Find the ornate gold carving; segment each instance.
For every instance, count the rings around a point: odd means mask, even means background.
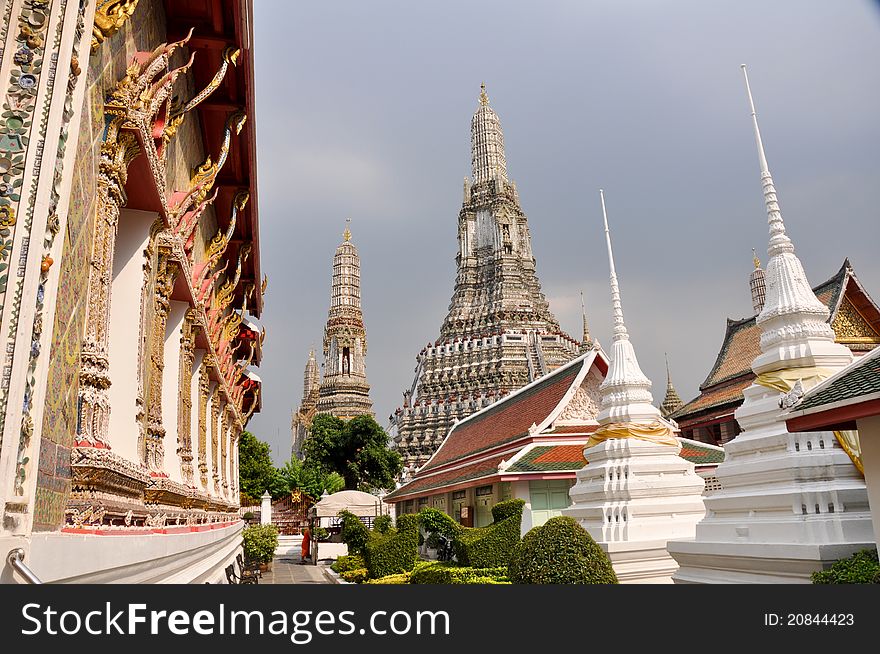
[[[133,14],[138,4],[138,0],[106,0],[97,6],[95,16],[91,49],[95,53],[103,41],[116,33]]]
[[[219,154],[215,162],[210,156],[195,169],[191,181],[191,190],[181,205],[186,206],[193,203],[197,204],[203,200],[213,187],[217,174],[226,162],[231,142],[232,133],[239,134],[247,118],[246,114],[242,110],[231,114],[227,120],[224,137]]]
[[[170,249],[159,242],[157,249],[157,261],[153,289],[153,308],[149,342],[148,360],[149,372],[146,389],[146,440],[145,463],[153,473],[163,473],[164,463],[164,441],[165,431],[162,419],[162,391],[164,366],[165,334],[170,304],[170,296],[179,267],[172,257]],[[161,240],[162,231],[154,237]]]
[[[208,402],[210,398],[210,385],[209,368],[206,364],[206,359],[203,359],[199,375],[199,406],[198,410],[199,468],[200,479],[203,487],[208,489],[207,436],[208,408]],[[207,352],[205,356],[207,358]]]
[[[225,497],[228,493],[229,484],[228,479],[227,453],[230,430],[230,412],[229,407],[227,404],[222,414],[222,425],[220,435],[221,442],[220,447],[221,454],[220,471],[220,476],[222,493]]]
[[[874,331],[868,322],[859,312],[849,299],[844,297],[832,323],[832,328],[835,334],[837,343],[880,343],[880,334]]]
[[[241,50],[230,46],[223,51],[223,62],[212,80],[205,88],[182,107],[172,112],[171,117],[162,134],[163,144],[167,144],[174,136],[182,123],[187,113],[193,109],[216,90],[220,85],[225,77],[230,64],[236,65]]]
[[[236,269],[232,279],[226,282],[219,290],[215,299],[216,305],[221,311],[227,307],[231,301],[235,290],[240,280],[243,264],[247,259],[252,249],[252,245],[249,241],[241,245],[239,252]]]
[[[119,131],[119,120],[112,120],[107,129],[107,140],[101,145],[97,185],[97,218],[92,239],[92,254],[89,271],[85,320],[86,330],[81,348],[79,373],[80,431],[77,440],[82,444],[109,446],[108,439],[110,408],[108,389],[110,385],[108,350],[112,274],[116,232],[120,211],[126,200],[124,190],[129,163],[138,155],[139,148],[134,134]]]
[[[220,395],[219,387],[214,391],[211,403],[211,432],[212,454],[212,475],[214,483],[214,492],[219,495],[219,443],[220,439],[219,435],[221,408],[222,401]]]
[[[207,249],[206,260],[207,267],[212,267],[216,262],[225,250],[234,232],[239,212],[243,211],[249,199],[249,191],[246,189],[239,189],[236,193],[233,199],[232,211],[229,224],[225,233],[220,230],[217,233],[212,239]]]
[[[194,324],[195,310],[189,309],[186,313],[183,323],[180,346],[178,429],[178,452],[181,469],[181,478],[185,484],[192,484],[194,475],[192,462],[193,458],[191,438],[192,398],[191,388],[193,372],[192,368],[195,354],[195,340],[196,332]]]

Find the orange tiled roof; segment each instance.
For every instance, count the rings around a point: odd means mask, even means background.
[[[756,323],[756,316],[739,320],[727,319],[727,328],[721,349],[709,374],[700,387],[701,394],[671,414],[671,418],[681,423],[694,414],[726,404],[737,404],[743,401],[742,390],[752,383],[754,375],[751,369],[751,363],[760,353],[760,339],[761,329]],[[831,309],[829,321],[833,320],[851,268],[847,259],[834,277],[813,288],[818,299]]]
[[[465,457],[511,441],[527,434],[532,424],[540,424],[560,402],[573,383],[583,364],[568,367],[558,374],[550,373],[533,386],[517,395],[500,401],[486,410],[455,426],[434,456],[421,471],[426,471]]]
[[[699,395],[670,416],[682,427],[686,427],[688,417],[700,412],[710,409],[743,401],[743,390],[751,384],[755,378],[754,374],[750,372],[740,378],[728,381],[724,384],[707,389]],[[733,412],[733,406],[729,410]]]
[[[512,457],[509,453],[505,455],[500,455],[456,469],[427,476],[418,476],[408,483],[390,493],[385,497],[385,501],[397,501],[402,498],[416,494],[421,494],[427,491],[444,487],[444,493],[452,486],[462,483],[475,481],[484,478],[490,478],[498,475],[498,466],[503,459]]]

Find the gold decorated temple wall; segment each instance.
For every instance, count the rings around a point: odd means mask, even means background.
[[[152,128],[167,126],[182,104],[206,91],[204,65],[197,82],[192,57],[206,58],[204,47],[166,46],[171,39],[181,41],[179,19],[172,35],[169,4],[160,0],[138,0],[134,13],[94,49],[86,68],[86,89],[81,112],[57,289],[57,303],[52,323],[33,509],[33,531],[52,531],[60,527],[107,526],[155,527],[176,520],[215,520],[234,510],[238,502],[237,457],[227,455],[230,464],[219,473],[212,448],[234,449],[241,429],[258,406],[258,378],[247,371],[248,364],[258,365],[261,336],[243,322],[249,311],[258,316],[261,299],[257,265],[245,270],[248,254],[259,245],[227,247],[247,228],[243,214],[248,188],[239,188],[245,199],[224,203],[222,228],[211,192],[225,158],[217,150],[241,148],[235,128],[227,125],[225,142],[222,128],[209,145],[200,112],[186,110],[185,117],[165,139],[146,139],[127,123],[113,120],[120,112],[118,92],[128,78],[148,75],[143,65],[164,48],[172,53],[151,80],[153,90],[166,91],[164,75],[174,76],[170,96],[160,105]],[[132,340],[129,352],[138,352],[139,378],[113,378],[106,382],[107,361],[95,368],[92,349],[106,356],[116,326],[108,324],[102,347],[96,347],[92,324],[110,316],[111,294],[95,302],[95,276],[116,288],[116,271],[127,262],[144,271],[141,286],[140,345]],[[109,433],[109,398],[122,389],[137,387],[141,433]],[[122,261],[113,262],[112,251],[124,232],[131,239],[131,211],[156,218],[149,233],[142,227],[144,247],[117,252]],[[107,215],[108,141],[121,143],[129,144],[114,151],[123,163],[111,169],[110,190],[116,214]],[[239,205],[238,228],[227,210],[230,204]],[[129,455],[136,447],[119,447],[123,440],[136,441],[140,457]],[[216,167],[200,178],[196,171],[208,161]],[[175,215],[175,209],[189,201],[191,207]],[[247,218],[255,220],[255,197]],[[83,385],[84,378],[97,386],[91,390]],[[206,414],[219,417],[207,426]],[[190,238],[182,225],[193,225]],[[108,264],[107,237],[112,250]],[[153,179],[160,169],[165,179]]]

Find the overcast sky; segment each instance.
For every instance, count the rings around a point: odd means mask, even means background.
[[[642,369],[653,380],[656,403],[665,391],[664,351],[668,353],[674,383],[685,402],[694,397],[713,364],[725,331],[725,319],[752,315],[748,282],[754,246],[765,264],[768,234],[748,105],[739,65],[747,63],[768,159],[788,232],[814,286],[834,275],[848,255],[867,290],[880,299],[880,119],[880,7],[869,1],[591,2],[584,1],[306,2],[258,0],[254,3],[259,199],[262,265],[270,280],[262,323],[268,328],[260,374],[264,381],[263,410],[248,427],[271,446],[277,463],[290,457],[290,419],[301,398],[303,371],[310,345],[319,353],[330,297],[331,261],[348,216],[362,262],[362,300],[368,339],[367,371],[376,417],[384,427],[412,381],[417,352],[437,337],[453,291],[462,179],[470,174],[470,125],[482,81],[503,124],[509,177],[516,182],[529,223],[541,286],[564,330],[580,335],[580,290],[584,291],[591,332],[607,347],[611,341],[610,296],[598,190],[604,187],[626,320]]]

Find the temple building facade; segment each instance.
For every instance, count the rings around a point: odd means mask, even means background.
[[[835,334],[829,308],[812,289],[786,228],[769,168],[745,66],[742,66],[756,146],[769,234],[764,304],[756,318],[758,350],[750,365],[755,377],[742,391],[744,399],[733,415],[742,431],[724,445],[725,458],[715,471],[722,488],[705,499],[706,512],[691,540],[670,540],[666,549],[679,565],[672,579],[678,583],[811,583],[811,575],[862,549],[875,547],[873,524],[857,435],[851,428],[823,422],[800,426],[807,431],[789,432],[789,409],[812,390],[847,369],[854,360],[853,352]],[[831,431],[813,431],[831,426]]]
[[[458,422],[429,461],[398,488],[385,497],[385,501],[394,504],[397,515],[417,512],[428,506],[443,511],[465,526],[483,527],[492,522],[491,507],[501,501],[518,497],[526,502],[521,526],[522,534],[562,513],[572,503],[569,493],[576,480],[576,472],[588,464],[583,453],[588,439],[599,427],[597,420],[601,399],[599,388],[608,371],[608,358],[601,349],[595,348]],[[681,465],[690,464],[705,481],[707,492],[715,488],[714,470],[723,459],[723,448],[679,438]]]
[[[425,463],[440,445],[454,423],[575,358],[581,353],[581,343],[562,331],[540,288],[527,218],[521,207],[516,184],[509,180],[501,124],[483,87],[471,125],[472,179],[464,181],[464,197],[458,220],[457,274],[452,299],[438,339],[426,345],[417,356],[414,381],[404,393],[403,405],[391,418],[394,444],[410,471]]]
[[[752,384],[756,376],[750,364],[760,352],[760,330],[756,316],[735,320],[728,318],[722,346],[708,375],[700,386],[700,395],[667,415],[677,422],[684,436],[699,441],[720,445],[729,441],[740,433],[740,427],[734,417],[734,412],[743,402],[743,390]],[[845,260],[836,274],[826,281],[812,288],[812,292],[829,311],[827,321],[834,333],[836,342],[845,345],[855,357],[861,356],[880,345],[880,309],[861,284],[849,260]],[[755,257],[755,268],[749,279],[753,305],[758,313],[763,308],[765,292],[764,272]]]
[[[3,253],[0,275],[4,363],[0,387],[0,547],[5,561],[10,548],[43,582],[213,582],[223,580],[223,570],[241,550],[237,444],[240,433],[261,405],[261,381],[251,368],[260,364],[264,330],[255,323],[262,313],[266,279],[261,279],[255,155],[252,11],[250,1],[102,0],[51,3],[26,0],[6,3],[2,69],[11,75],[0,131],[0,235]],[[8,564],[0,573],[0,582],[23,580]]]

